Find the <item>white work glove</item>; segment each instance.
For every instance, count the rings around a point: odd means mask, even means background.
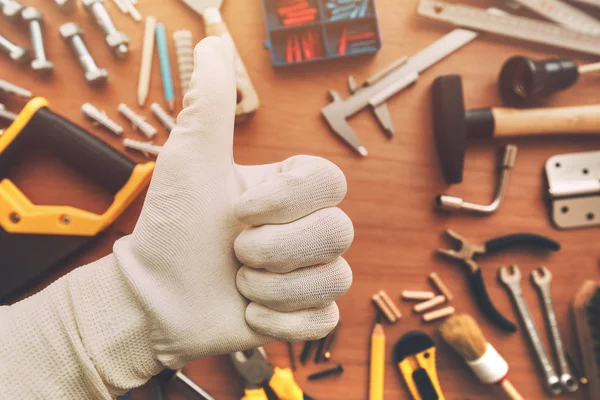
[[[354,240],[351,220],[337,207],[346,194],[346,180],[338,167],[322,158],[298,155],[278,164],[258,166],[239,166],[234,163],[232,150],[236,93],[232,51],[218,38],[203,39],[195,50],[196,68],[175,129],[161,152],[142,212],[133,234],[116,241],[112,255],[74,271],[37,295],[10,307],[0,307],[0,392],[16,398],[105,399],[140,385],[165,367],[178,369],[192,359],[254,348],[275,340],[305,340],[323,337],[337,324],[339,316],[335,300],[350,288],[353,273],[341,256]]]

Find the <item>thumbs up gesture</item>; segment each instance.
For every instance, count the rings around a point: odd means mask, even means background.
[[[343,199],[347,190],[345,177],[339,168],[325,159],[308,156],[296,156],[279,163],[256,166],[235,165],[232,154],[236,93],[232,51],[218,38],[206,38],[195,49],[195,71],[177,125],[161,152],[140,219],[132,235],[117,242],[114,248],[116,259],[145,310],[152,315],[152,333],[158,361],[175,370],[192,359],[254,348],[275,340],[305,340],[323,337],[337,324],[339,315],[335,300],[349,289],[353,278],[350,268],[342,256],[353,240],[352,222],[337,206]]]

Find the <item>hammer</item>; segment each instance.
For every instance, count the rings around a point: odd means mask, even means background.
[[[465,111],[461,77],[457,75],[446,75],[436,78],[432,86],[433,106],[433,123],[434,135],[444,177],[448,185],[462,182],[465,152],[469,139],[512,138],[547,135],[584,134],[600,134],[600,105],[520,110],[507,108],[490,108]]]

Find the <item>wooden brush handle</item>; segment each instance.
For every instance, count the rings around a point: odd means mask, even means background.
[[[235,58],[235,68],[238,96],[238,100],[236,112],[236,121],[238,122],[249,118],[256,112],[259,106],[259,101],[257,93],[248,74],[247,70],[225,23],[222,19],[219,11],[215,8],[211,8],[204,11],[203,15],[205,23],[205,29],[207,36],[217,36],[223,39],[230,45],[234,52]]]
[[[600,105],[592,105],[588,106],[584,106],[557,108],[542,108],[526,110],[521,110],[501,108],[495,108],[491,109],[494,118],[495,128],[495,132],[494,137],[514,137],[547,134],[596,134],[600,135]]]
[[[501,386],[508,398],[512,400],[524,400],[524,399],[508,379],[504,379],[501,383]]]

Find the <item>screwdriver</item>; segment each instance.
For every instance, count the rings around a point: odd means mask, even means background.
[[[175,370],[165,369],[158,376],[154,378],[159,381],[155,383],[161,383],[164,388],[164,383],[177,378],[203,399],[208,400],[215,400],[214,398],[196,384],[180,370],[176,371]],[[164,400],[164,392],[163,394],[159,387],[157,391],[153,386],[152,395],[152,400]]]
[[[513,107],[527,105],[547,96],[568,88],[575,84],[581,75],[600,71],[600,63],[596,63],[578,66],[575,61],[567,58],[550,59],[538,61],[524,56],[515,56],[506,61],[502,68],[499,78],[499,93],[505,104]]]

